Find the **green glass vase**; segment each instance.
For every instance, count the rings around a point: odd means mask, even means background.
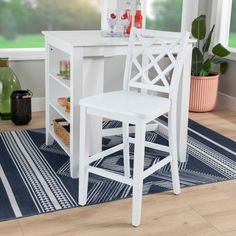
[[[9,63],[8,58],[0,58],[0,115],[2,120],[6,120],[11,119],[11,99],[10,97],[13,91],[22,89],[21,88],[20,83],[17,77],[13,71],[9,66]]]

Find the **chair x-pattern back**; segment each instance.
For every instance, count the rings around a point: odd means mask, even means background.
[[[145,35],[144,31],[134,30],[132,33],[130,41],[130,51],[127,60],[124,83],[124,89],[126,90],[132,88],[146,89],[147,90],[169,94],[171,90],[171,87],[178,85],[179,83],[180,76],[174,80],[176,82],[170,83],[170,78],[175,67],[177,62],[176,55],[176,51],[181,39],[177,38],[180,33],[175,33],[163,32],[159,31],[155,32],[149,30],[145,30]],[[132,77],[133,65],[138,72]],[[156,74],[155,78],[151,78],[149,71],[152,70],[151,75]],[[164,60],[168,62],[164,68],[162,64]],[[155,50],[156,45],[158,45],[159,50],[157,53]],[[172,90],[176,91],[176,87],[172,89]],[[167,38],[170,40],[168,44]],[[149,34],[152,33],[152,36]]]

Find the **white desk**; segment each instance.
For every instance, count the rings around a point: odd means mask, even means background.
[[[46,145],[52,144],[55,138],[61,146],[67,153],[70,157],[70,172],[72,177],[78,177],[79,147],[79,102],[80,98],[104,92],[103,91],[104,79],[104,58],[108,57],[112,57],[120,55],[126,55],[128,40],[127,38],[106,38],[102,37],[101,31],[46,31],[42,33],[45,35],[46,55],[46,136]],[[189,40],[188,52],[185,61],[183,74],[181,84],[181,95],[178,102],[179,120],[178,137],[179,135],[179,160],[184,162],[186,157],[187,137],[188,115],[190,77],[191,70],[192,45],[195,41]],[[66,147],[54,134],[51,126],[53,119],[58,118],[60,115],[70,122],[70,148]],[[102,136],[101,118],[94,117],[90,119],[91,134],[91,146],[90,148],[91,154],[101,150],[101,134]],[[56,75],[59,69],[59,61],[66,58],[71,62],[71,74],[70,81],[64,81],[59,79]],[[71,110],[70,114],[66,114],[56,103],[56,97],[64,96],[71,96]]]

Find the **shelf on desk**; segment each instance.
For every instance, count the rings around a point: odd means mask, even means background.
[[[56,112],[70,123],[70,114],[69,112],[65,112],[65,107],[64,107],[60,105],[59,105],[57,101],[50,101],[50,105]]]
[[[63,80],[63,76],[61,76],[55,73],[51,73],[49,74],[50,78],[54,79],[54,80],[63,86],[67,89],[70,90],[70,80],[64,79]]]

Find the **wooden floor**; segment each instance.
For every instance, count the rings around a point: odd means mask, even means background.
[[[0,235],[13,236],[23,236],[66,235],[70,236],[77,235],[116,236],[120,235],[127,236],[131,235],[140,236],[147,236],[151,235],[160,236],[180,236],[189,235],[194,236],[209,235],[216,236],[220,235],[231,236],[236,236],[236,181],[228,181],[215,184],[206,185],[183,189],[181,195],[177,196],[173,195],[172,192],[167,192],[145,196],[143,199],[142,224],[139,228],[134,228],[130,225],[131,221],[131,199],[73,209],[10,221],[0,222]],[[232,139],[236,140],[236,113],[228,111],[216,111],[216,112],[201,114],[190,114],[191,118],[203,124]],[[31,123],[27,128],[40,127],[44,127],[43,113],[36,113]],[[17,128],[9,122],[4,122],[0,121],[0,130],[11,130]],[[26,127],[17,127],[21,129]]]
[[[190,118],[198,122],[211,129],[215,130],[215,131],[236,141],[236,112],[221,110],[220,110],[208,113],[190,113]]]

